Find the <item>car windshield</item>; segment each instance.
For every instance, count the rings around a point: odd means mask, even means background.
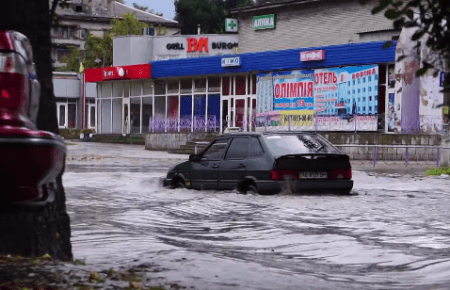
[[[265,136],[266,142],[269,147],[276,155],[280,156],[284,155],[305,154],[341,154],[334,146],[332,146],[329,142],[318,136],[309,135],[303,134],[284,135],[280,134],[281,135],[273,135]]]

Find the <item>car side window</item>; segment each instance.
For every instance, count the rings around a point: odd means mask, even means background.
[[[222,160],[224,154],[226,150],[229,140],[224,139],[226,140],[218,140],[202,153],[202,158],[204,158],[207,160]]]
[[[258,139],[259,138],[253,137],[251,138],[250,138],[249,157],[249,158],[253,158],[262,156],[264,155],[264,151]]]
[[[248,155],[249,138],[247,137],[235,137],[231,142],[230,146],[228,150],[225,158],[226,160],[235,159],[246,159]]]

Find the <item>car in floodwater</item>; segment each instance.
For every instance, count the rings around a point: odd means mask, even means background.
[[[163,182],[164,186],[170,186],[174,188],[189,188],[201,190],[232,190],[236,189],[242,193],[274,194],[287,190],[294,193],[301,192],[327,192],[347,194],[353,189],[352,170],[348,155],[344,154],[321,135],[308,132],[251,132],[249,133],[233,133],[220,136],[206,147],[201,153],[190,155],[189,160],[176,166],[169,171]]]

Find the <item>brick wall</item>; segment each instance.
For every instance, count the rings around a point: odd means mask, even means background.
[[[239,12],[239,49],[240,53],[277,50],[306,47],[322,46],[349,43],[349,41],[356,42],[360,42],[360,36],[355,33],[387,29],[392,29],[392,21],[385,18],[383,13],[372,15],[371,11],[376,5],[378,1],[372,1],[365,5],[360,5],[357,0],[327,0],[310,3],[298,4],[286,6],[277,10],[270,10],[254,12]],[[276,28],[272,29],[255,31],[252,24],[253,16],[262,15],[266,14],[276,14]]]

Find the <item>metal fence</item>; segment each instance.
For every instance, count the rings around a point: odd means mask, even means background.
[[[190,117],[192,116],[177,118],[179,117],[160,118],[162,117],[149,117],[149,132],[209,132],[219,132],[219,124],[217,120],[215,115],[209,116],[208,117],[204,116],[198,116]]]
[[[371,160],[373,163],[373,167],[375,167],[378,161],[393,161],[389,157],[389,153],[384,154],[379,152],[384,149],[394,149],[398,152],[395,153],[398,154],[399,149],[403,149],[401,154],[404,155],[402,159],[405,163],[405,167],[407,167],[411,160],[411,151],[414,150],[414,154],[416,157],[416,162],[420,159],[424,161],[426,159],[419,158],[420,154],[416,154],[416,150],[421,149],[431,151],[423,154],[426,158],[427,161],[434,160],[436,163],[436,167],[440,167],[440,163],[441,155],[445,150],[450,150],[450,147],[435,146],[419,145],[367,145],[345,144],[334,145],[340,149],[347,148],[364,148],[366,158],[359,159],[361,160]],[[347,151],[342,149],[343,153],[349,154],[351,158],[353,153],[349,152],[344,152]],[[429,156],[433,156],[433,158],[429,158]]]

